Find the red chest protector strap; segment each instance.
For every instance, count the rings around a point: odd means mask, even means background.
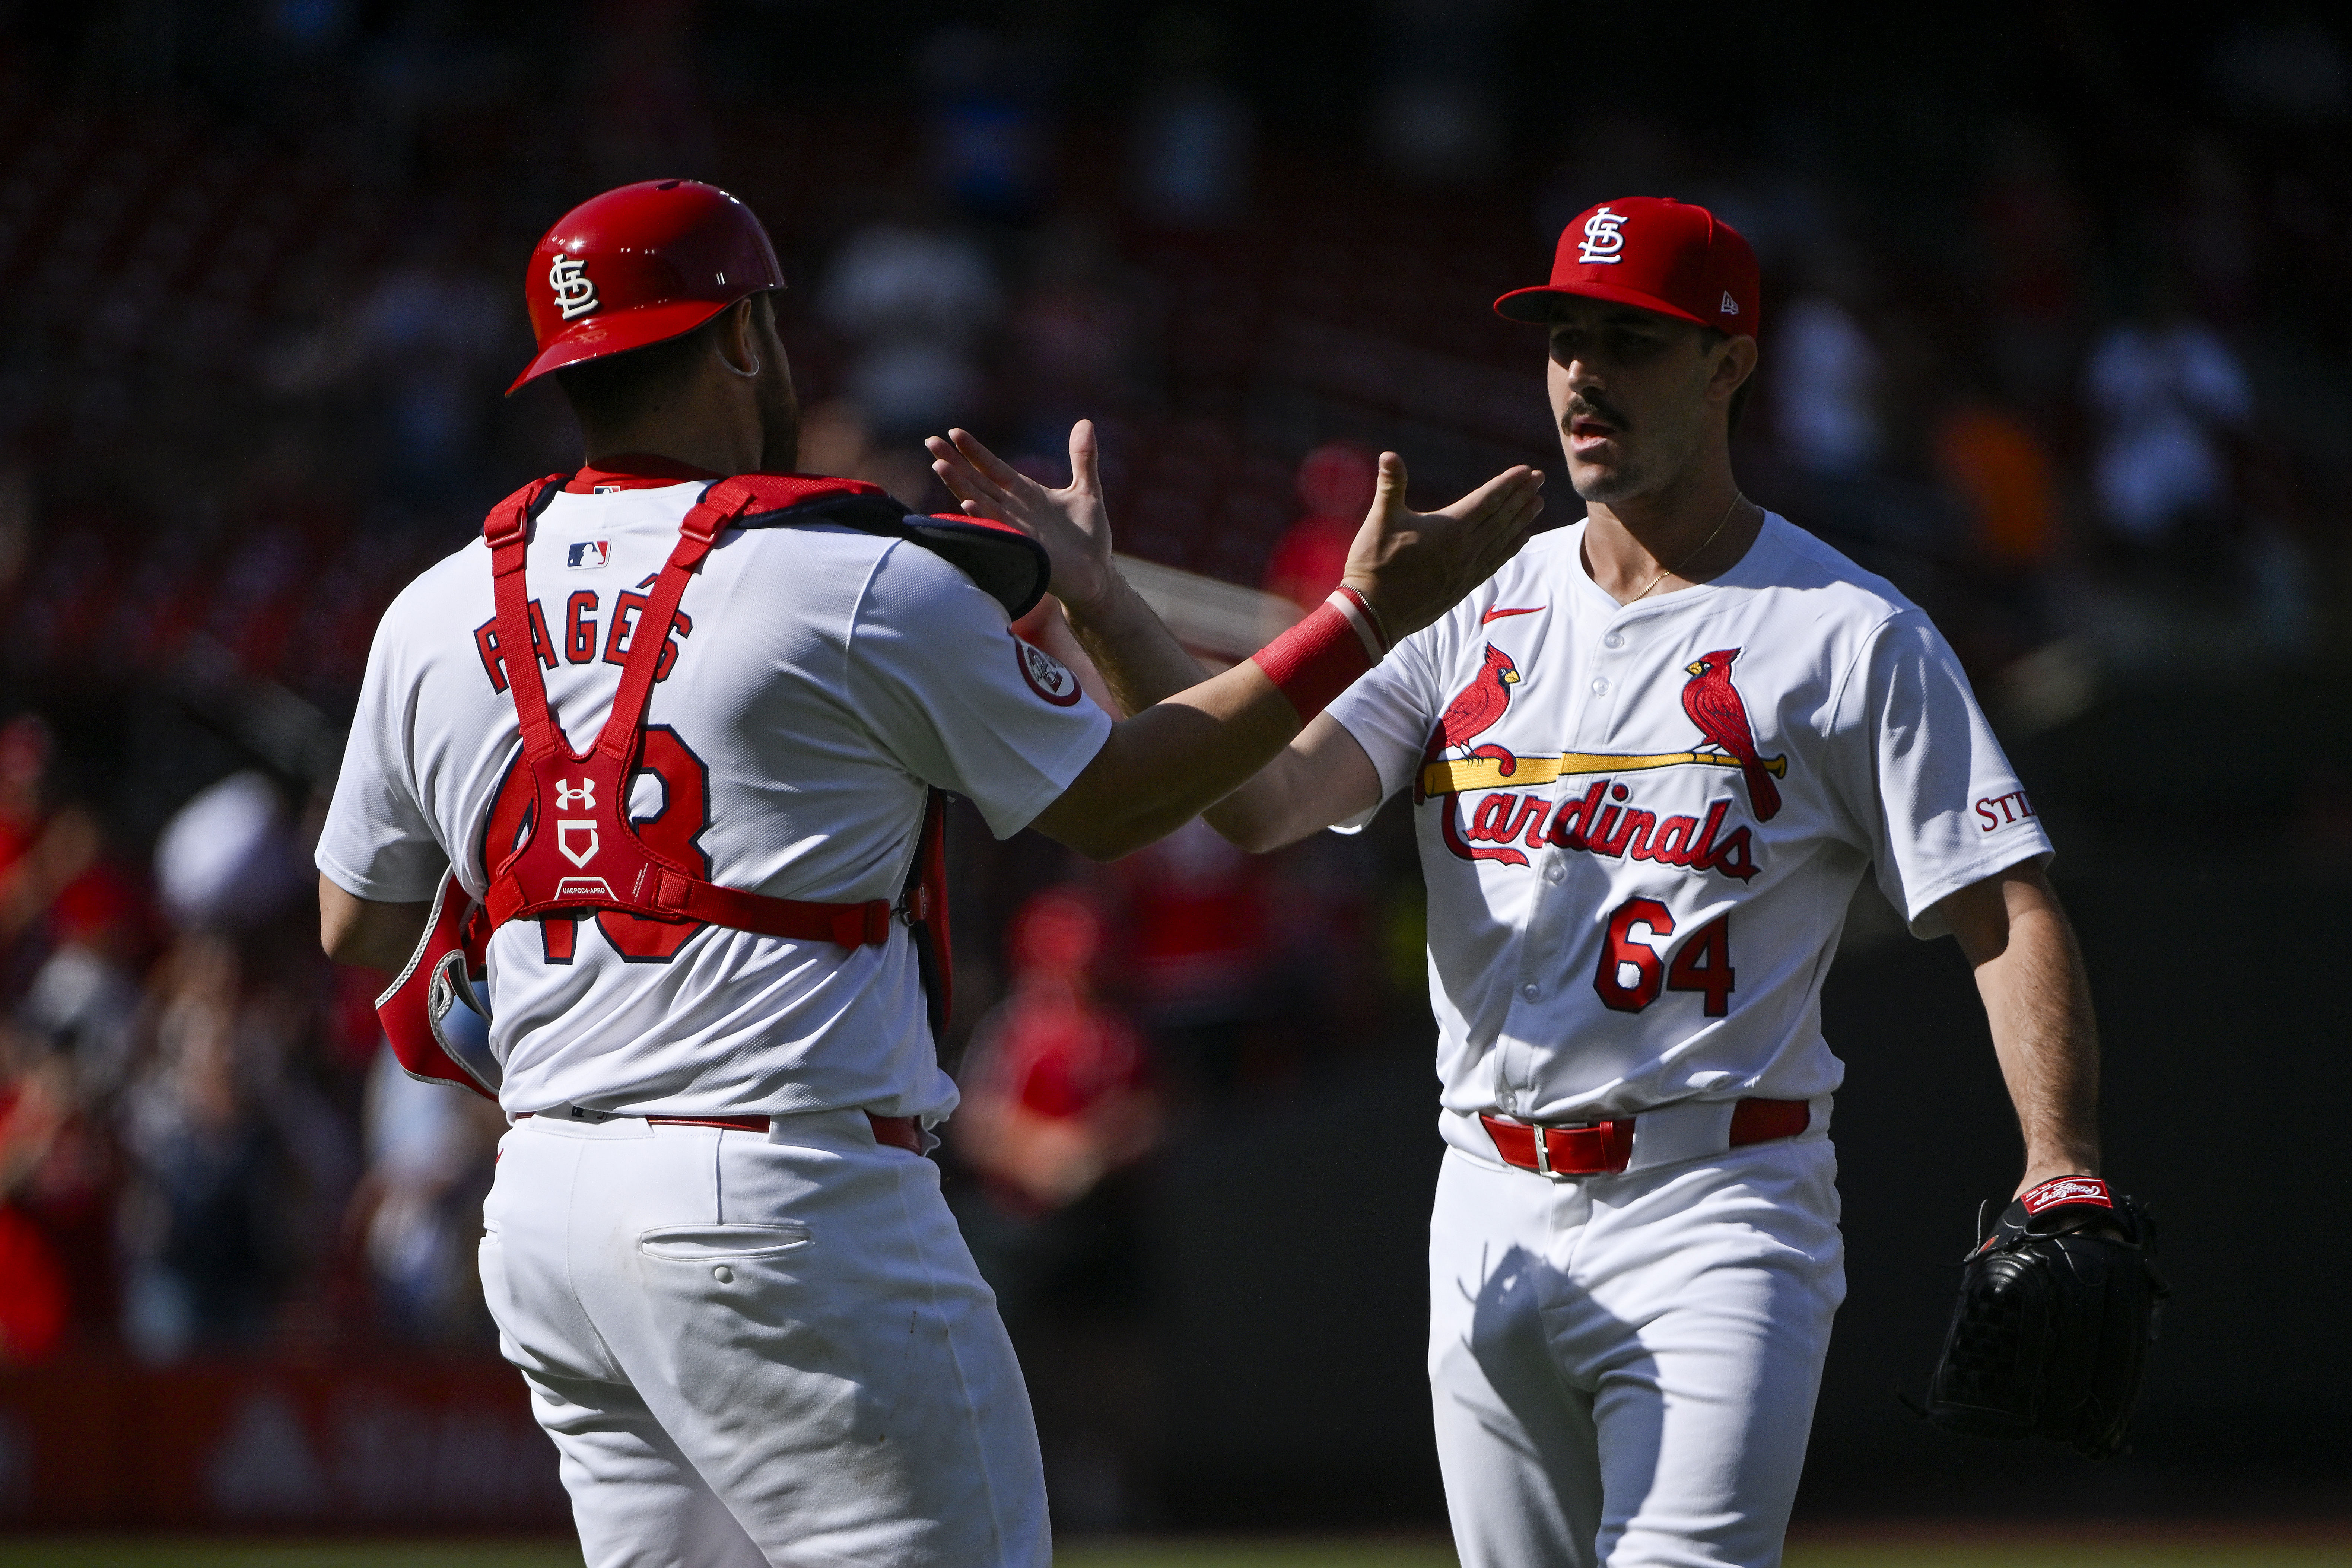
[[[524,567],[531,521],[565,480],[552,475],[519,492],[490,513],[484,529],[492,554],[498,647],[521,730],[523,764],[531,771],[534,801],[520,842],[494,866],[485,900],[491,923],[606,910],[673,921],[701,921],[779,938],[858,946],[886,943],[895,911],[912,923],[927,917],[928,889],[918,886],[898,911],[887,899],[844,904],[779,899],[717,885],[646,846],[628,823],[627,797],[643,740],[643,723],[656,668],[685,587],[721,532],[746,511],[776,510],[826,488],[814,481],[730,479],[712,484],[682,521],[677,540],[635,624],[611,712],[590,750],[575,754],[551,713],[531,634]]]

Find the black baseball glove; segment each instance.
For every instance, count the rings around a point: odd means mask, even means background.
[[[1979,1215],[1980,1242],[1964,1261],[1959,1296],[1922,1414],[1939,1431],[1995,1437],[2046,1436],[2097,1459],[2120,1452],[2168,1288],[2155,1267],[2154,1226],[2143,1208],[2095,1178],[2070,1175],[2043,1183],[2011,1203],[1989,1226],[1995,1205],[1988,1201]]]

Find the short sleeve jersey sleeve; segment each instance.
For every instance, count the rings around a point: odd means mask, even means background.
[[[1843,803],[1872,854],[1880,888],[1921,938],[1947,934],[1933,906],[1951,893],[2018,863],[2052,855],[2050,840],[1985,718],[1950,647],[1921,612],[1906,609],[1876,627],[1860,652],[1836,704],[1833,778]]]
[[[1408,784],[1426,746],[1441,704],[1426,640],[1447,624],[1443,621],[1406,638],[1329,705],[1326,711],[1356,740],[1371,761],[1380,777],[1382,801]]]
[[[860,601],[849,638],[847,688],[850,700],[880,743],[915,776],[972,800],[996,837],[1006,837],[1020,830],[1063,792],[1100,750],[1112,721],[1081,689],[1069,668],[1013,634],[1003,606],[951,564],[920,547],[898,544],[884,553]]]
[[[346,891],[362,899],[386,902],[421,902],[433,899],[450,863],[419,797],[408,736],[414,729],[415,682],[402,672],[402,603],[398,600],[376,627],[338,780],[314,856],[319,869]]]

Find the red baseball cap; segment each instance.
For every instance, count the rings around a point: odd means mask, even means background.
[[[784,279],[763,226],[741,201],[714,186],[684,179],[632,184],[600,195],[567,213],[536,245],[525,279],[526,303],[539,351],[509,389],[509,394],[554,370],[680,336],[751,294],[784,286]]]
[[[1755,256],[1745,237],[1703,207],[1665,198],[1635,196],[1601,203],[1573,218],[1559,237],[1549,284],[1507,292],[1495,302],[1495,310],[1507,319],[1543,324],[1550,320],[1550,296],[1577,295],[1633,306],[1736,334],[1758,335],[1760,310],[1759,270]]]

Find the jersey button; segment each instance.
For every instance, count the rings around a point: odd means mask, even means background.
[[[1558,883],[1565,873],[1559,858],[1552,858],[1546,862],[1543,873],[1544,879],[1549,882]]]
[[[1625,642],[1625,637],[1620,633],[1612,632],[1604,637],[1603,643],[1606,647],[1615,649],[1622,647]]]
[[[1604,678],[1596,678],[1591,683],[1591,690],[1598,695],[1605,695],[1610,688],[1610,682]]]
[[[721,1285],[732,1282],[733,1276],[732,1269],[723,1264],[713,1268],[713,1279]]]
[[[1542,992],[1539,983],[1529,982],[1521,985],[1520,992],[1523,998],[1531,1001],[1538,999]]]

